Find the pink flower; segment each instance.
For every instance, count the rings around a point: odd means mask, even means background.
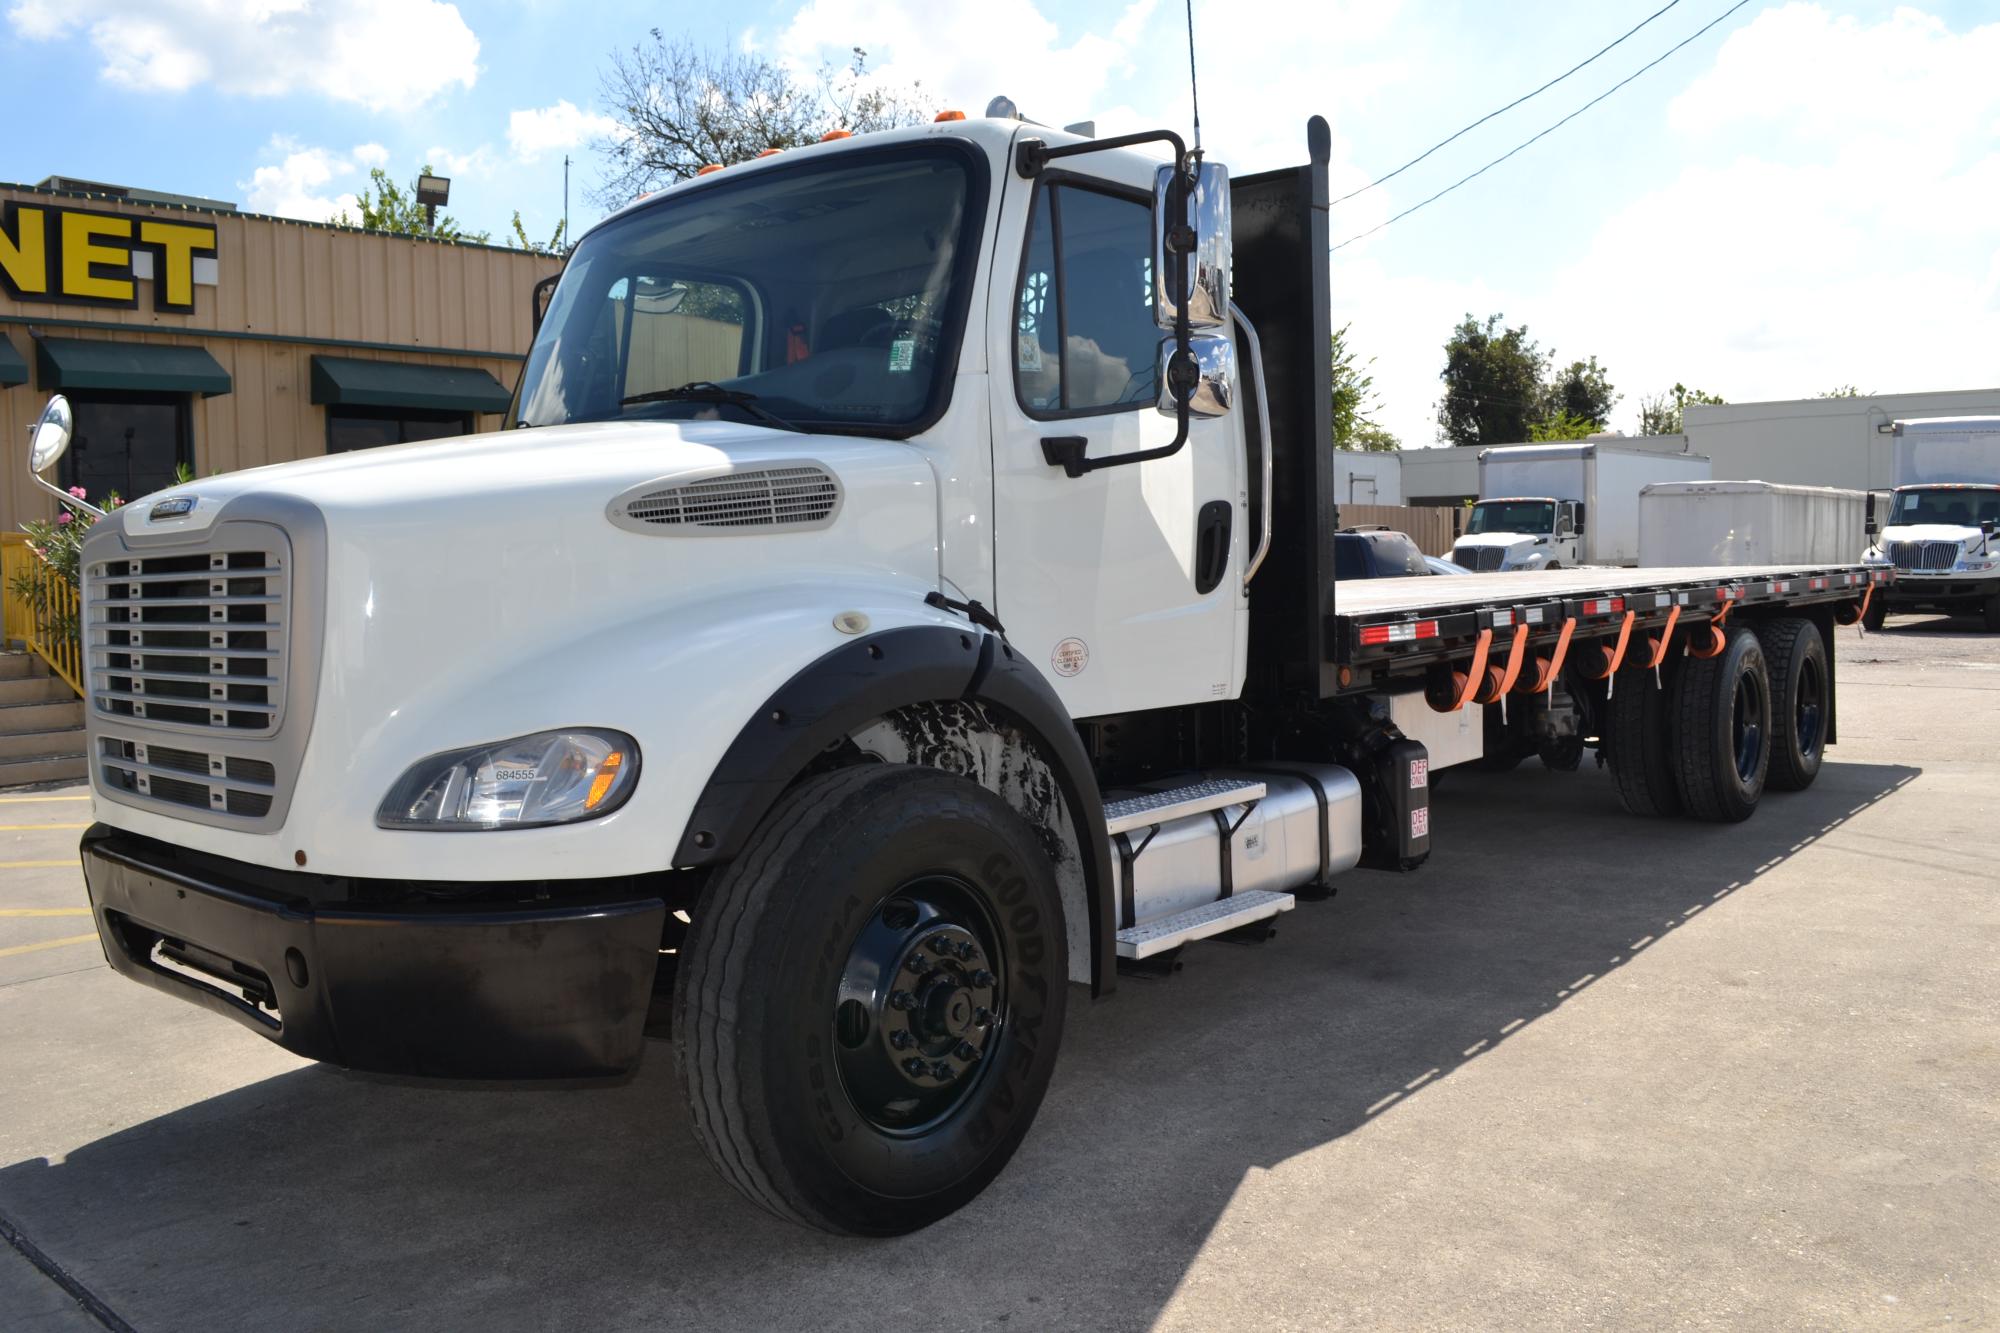
[[[87,491],[83,488],[79,486],[74,486],[68,489],[69,494],[79,499],[87,499]]]
[[[71,523],[73,516],[67,510],[59,514],[56,521],[59,525]]]

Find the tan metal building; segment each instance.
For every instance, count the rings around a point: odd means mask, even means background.
[[[6,482],[0,484],[0,530],[13,531],[26,519],[53,517],[54,503],[25,482],[27,432],[50,392],[64,392],[76,411],[75,443],[61,465],[61,485],[83,485],[95,501],[114,490],[129,500],[171,483],[179,463],[202,475],[364,447],[464,433],[498,426],[531,336],[534,287],[561,268],[557,259],[518,250],[380,233],[241,213],[226,204],[112,189],[61,189],[0,184],[0,430],[4,430]]]

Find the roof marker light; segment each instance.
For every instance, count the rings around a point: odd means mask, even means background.
[[[756,159],[761,159],[780,154],[784,151],[781,147],[771,147],[756,153]]]
[[[852,137],[851,132],[843,129],[833,129],[822,135],[819,141],[823,143],[850,138]]]
[[[711,163],[703,166],[695,173],[697,177],[704,176],[718,172],[724,169],[722,164]]]
[[[934,123],[966,120],[965,112],[958,110],[942,110],[934,118]]]

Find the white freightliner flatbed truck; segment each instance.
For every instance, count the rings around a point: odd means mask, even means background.
[[[504,432],[244,471],[179,486],[100,520],[82,553],[94,823],[81,853],[106,958],[122,974],[230,1017],[299,1054],[369,1071],[465,1078],[620,1077],[639,1061],[650,1004],[664,995],[695,1131],[727,1179],[772,1213],[838,1232],[914,1230],[973,1199],[1021,1142],[1049,1082],[1073,986],[1097,995],[1212,935],[1251,938],[1354,865],[1413,871],[1431,849],[1427,752],[1396,723],[1480,706],[1530,734],[1595,739],[1636,812],[1744,819],[1768,787],[1810,783],[1835,730],[1833,625],[1861,614],[1876,575],[1858,566],[1411,577],[1335,586],[1328,377],[1327,125],[1310,122],[1308,164],[1233,180],[1164,132],[1098,141],[991,116],[848,139],[728,168],[660,192],[581,239],[540,323]],[[67,443],[54,401],[32,454],[44,470]]]

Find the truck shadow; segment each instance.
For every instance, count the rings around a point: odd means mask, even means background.
[[[707,1166],[685,1123],[666,1045],[655,1042],[637,1079],[605,1090],[461,1090],[383,1082],[312,1067],[259,1082],[91,1142],[56,1163],[36,1158],[0,1169],[0,1211],[134,1327],[816,1327],[1145,1327],[1156,1318],[1248,1173],[1341,1138],[1581,995],[1680,925],[1760,885],[1760,876],[1921,775],[1914,767],[1830,763],[1811,792],[1770,798],[1754,820],[1735,829],[1637,821],[1620,813],[1605,775],[1454,775],[1438,798],[1450,836],[1418,875],[1350,874],[1332,903],[1300,905],[1270,945],[1191,950],[1184,973],[1166,982],[1126,981],[1113,1001],[1075,1006],[1056,1084],[1027,1145],[985,1197],[926,1233],[889,1242],[842,1241],[776,1222],[739,1200]],[[1536,802],[1538,820],[1520,821],[1521,802]]]

